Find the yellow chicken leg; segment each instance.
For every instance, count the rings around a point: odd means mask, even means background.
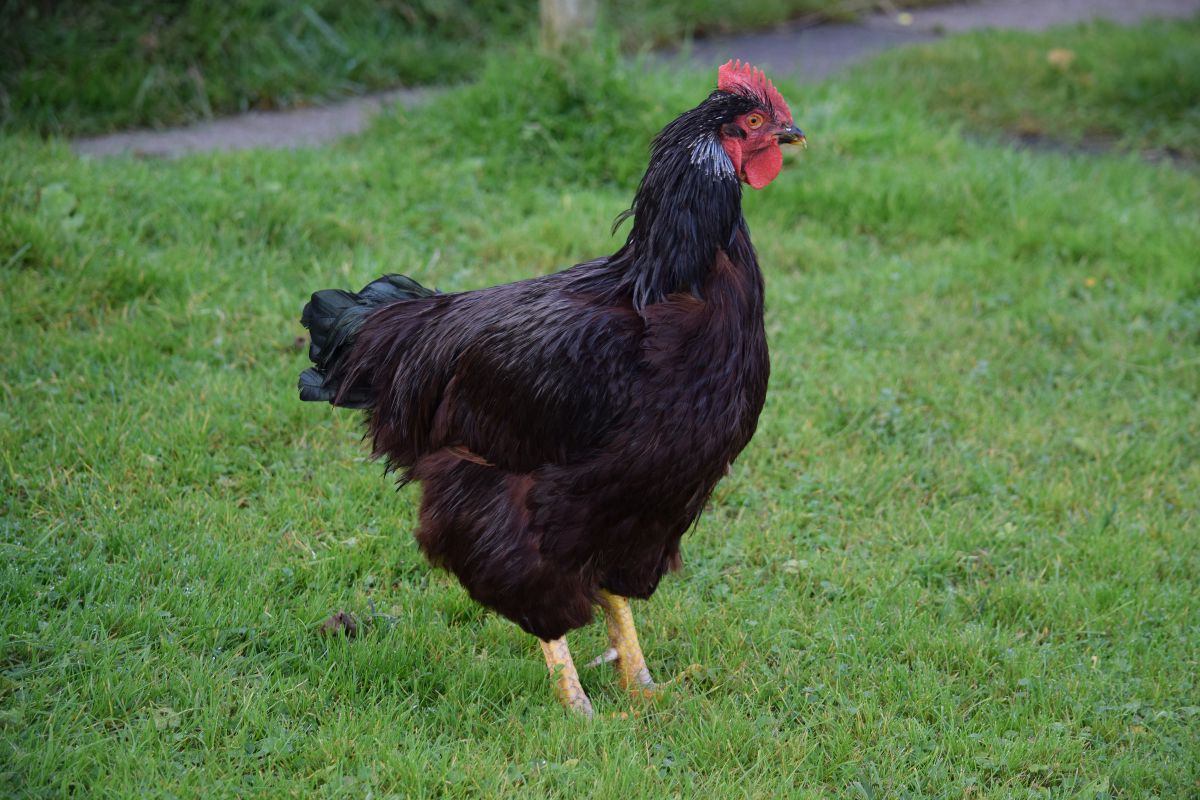
[[[565,708],[589,718],[593,716],[592,705],[582,686],[571,656],[565,636],[551,641],[538,640],[542,649],[555,686],[555,692],[558,699]]]
[[[611,648],[615,653],[615,666],[617,667],[621,686],[635,695],[645,697],[653,696],[656,686],[648,670],[639,642],[631,611],[630,604],[626,598],[601,590],[600,599],[605,615]]]

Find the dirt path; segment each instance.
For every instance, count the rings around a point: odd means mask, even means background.
[[[857,23],[816,26],[784,25],[770,31],[698,40],[691,46],[687,61],[706,67],[734,57],[805,80],[816,80],[891,47],[930,41],[942,35],[988,27],[1034,30],[1100,17],[1128,25],[1148,17],[1184,17],[1200,13],[1200,0],[983,0],[914,11],[908,15],[876,14]],[[312,146],[361,131],[381,107],[395,103],[414,105],[433,95],[438,89],[401,89],[361,97],[318,108],[276,112],[255,112],[169,130],[128,132],[76,140],[73,144],[78,153],[101,156],[124,154],[173,157],[201,151],[258,148],[295,148]]]

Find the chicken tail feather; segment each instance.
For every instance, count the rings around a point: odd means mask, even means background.
[[[309,356],[314,365],[301,373],[299,380],[300,399],[304,401],[322,401],[349,408],[370,408],[373,404],[372,392],[367,385],[341,386],[341,362],[352,349],[356,336],[369,316],[380,308],[395,302],[433,296],[436,292],[403,275],[389,274],[376,279],[357,293],[334,289],[317,291],[303,308],[301,322],[310,334]]]

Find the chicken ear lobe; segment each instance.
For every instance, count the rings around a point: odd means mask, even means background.
[[[740,177],[743,177],[743,153],[742,142],[740,139],[727,136],[722,136],[720,142],[731,162],[734,170],[734,174]]]

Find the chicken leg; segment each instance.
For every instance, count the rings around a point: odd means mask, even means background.
[[[620,686],[636,696],[652,697],[656,686],[648,670],[639,642],[628,599],[624,597],[600,590],[600,601],[604,610],[611,648],[610,652],[615,652],[615,665],[618,671]]]
[[[549,670],[554,681],[556,695],[560,703],[569,710],[589,718],[593,716],[593,707],[582,686],[571,656],[565,636],[551,641],[539,640]]]

